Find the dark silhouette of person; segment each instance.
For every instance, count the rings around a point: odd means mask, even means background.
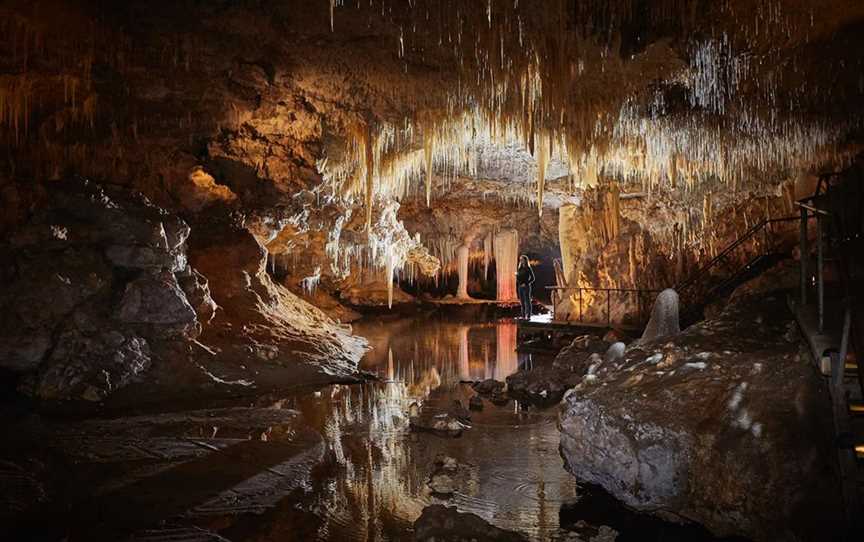
[[[526,319],[530,319],[532,312],[532,298],[531,291],[532,285],[535,281],[535,276],[527,256],[523,254],[519,259],[519,263],[517,269],[516,278],[518,295],[521,306],[522,317]]]

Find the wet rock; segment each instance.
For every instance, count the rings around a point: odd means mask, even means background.
[[[507,377],[507,388],[510,395],[517,399],[541,406],[546,406],[558,404],[566,391],[581,382],[581,376],[564,370],[547,365],[538,367],[530,371],[520,371],[511,376]]]
[[[577,338],[559,353],[551,364],[540,365],[531,370],[522,370],[508,377],[507,382],[508,393],[515,398],[543,407],[558,404],[566,392],[583,381],[583,376],[600,366],[603,360],[601,354],[607,351],[608,343],[594,335],[586,335]]]
[[[505,383],[492,379],[489,379],[476,383],[472,387],[479,395],[489,395],[502,392],[505,387]]]
[[[452,457],[440,455],[435,460],[427,484],[433,495],[443,498],[450,498],[455,493],[471,494],[475,492],[477,483],[472,471],[474,467],[460,463]]]
[[[460,542],[465,541],[488,542],[524,542],[528,539],[518,533],[501,529],[490,524],[475,514],[459,513],[455,508],[451,508],[440,505],[434,505],[424,508],[422,515],[414,522],[414,540],[420,542]]]
[[[449,413],[434,413],[422,411],[416,416],[411,418],[409,423],[412,430],[422,432],[429,432],[440,436],[453,437],[457,437],[461,436],[462,432],[470,427]]]
[[[679,315],[679,297],[676,291],[670,288],[659,293],[653,307],[650,319],[643,333],[641,340],[648,341],[664,337],[674,336],[680,332]]]
[[[778,299],[757,298],[728,306],[718,319],[694,325],[670,340],[651,341],[627,349],[619,362],[601,365],[591,377],[594,383],[583,382],[565,397],[559,420],[562,453],[567,467],[578,479],[601,486],[631,508],[652,513],[668,519],[685,518],[701,523],[719,536],[744,536],[758,540],[784,540],[818,538],[818,525],[829,525],[835,518],[836,492],[832,488],[829,463],[831,455],[830,409],[820,389],[819,379],[805,360],[793,361],[797,347],[782,337],[791,316]]]
[[[479,411],[483,410],[483,399],[478,395],[474,395],[469,400],[469,410]]]
[[[449,412],[450,415],[461,422],[465,424],[470,423],[471,419],[471,415],[470,411],[466,408],[460,400],[454,400],[451,405]]]

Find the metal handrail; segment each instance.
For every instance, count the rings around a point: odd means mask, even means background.
[[[644,308],[648,305],[643,306],[642,301],[643,295],[656,294],[663,290],[655,289],[623,288],[603,288],[572,286],[547,286],[546,289],[552,291],[553,315],[557,312],[557,303],[556,292],[563,290],[574,290],[578,291],[579,297],[579,320],[581,323],[583,316],[583,291],[594,292],[606,292],[606,323],[610,328],[612,324],[611,317],[611,296],[613,292],[629,294],[633,293],[637,293],[637,311],[640,318],[644,317]]]
[[[688,278],[674,286],[675,290],[680,293],[695,284],[702,279],[708,270],[714,267],[725,259],[730,253],[743,244],[751,239],[758,233],[762,231],[770,224],[781,222],[798,221],[801,217],[796,216],[792,217],[787,217],[768,219],[764,219],[750,228],[736,240],[706,264],[702,266]]]
[[[703,279],[708,270],[725,261],[733,251],[766,229],[770,225],[776,223],[798,221],[802,219],[798,216],[764,219],[755,224],[711,260],[702,266],[688,278],[672,287],[680,294]],[[566,290],[574,290],[579,292],[579,320],[582,321],[583,311],[582,292],[606,292],[606,313],[607,325],[611,325],[611,296],[612,292],[621,293],[636,293],[639,306],[637,309],[642,317],[643,309],[641,301],[642,295],[656,294],[663,290],[657,289],[584,287],[574,286],[547,286],[546,289],[552,291],[551,296],[553,304],[553,315],[557,308],[556,292]]]

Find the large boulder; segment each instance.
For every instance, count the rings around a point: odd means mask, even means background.
[[[838,497],[831,467],[830,407],[821,380],[805,356],[800,354],[801,340],[781,295],[741,299],[726,308],[719,318],[692,326],[674,338],[641,342],[628,348],[621,359],[610,359],[596,368],[595,374],[566,395],[560,415],[561,451],[567,467],[578,479],[599,485],[630,507],[672,519],[702,523],[717,535],[740,535],[759,540],[815,539],[838,524]]]
[[[0,247],[0,272],[5,283],[0,295],[0,366],[21,376],[21,390],[44,399],[67,399],[100,400],[137,378],[151,366],[154,348],[164,343],[188,341],[200,332],[200,322],[176,276],[197,276],[186,262],[186,241],[191,230],[184,221],[157,206],[139,194],[117,187],[106,187],[80,178],[48,184],[29,218],[21,222]],[[209,293],[189,287],[196,294],[195,303],[205,314]]]

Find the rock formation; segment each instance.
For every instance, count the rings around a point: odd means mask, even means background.
[[[595,371],[595,377],[580,384],[567,394],[560,417],[561,451],[568,469],[578,478],[601,486],[632,508],[672,519],[702,523],[719,536],[739,535],[759,540],[793,540],[800,536],[818,537],[820,529],[829,528],[838,511],[830,462],[830,409],[821,381],[803,352],[795,324],[783,307],[783,294],[759,292],[740,297],[717,317],[688,328],[672,339],[660,338],[631,345],[620,360],[603,361]]]
[[[344,378],[353,372],[364,345],[315,309],[269,280],[264,270],[266,251],[246,229],[221,222],[196,223],[194,228],[137,193],[124,188],[99,185],[83,178],[52,183],[39,197],[39,209],[20,224],[2,246],[3,273],[7,286],[0,296],[0,366],[21,376],[21,390],[41,399],[98,401],[139,378],[154,364],[182,363],[188,368],[220,362],[239,367],[255,359],[272,363],[309,364],[309,373],[321,372]]]

